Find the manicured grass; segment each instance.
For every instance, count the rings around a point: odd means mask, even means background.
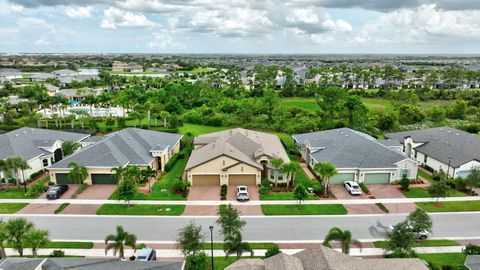
[[[161,215],[159,216],[165,215],[176,216],[181,215],[184,211],[186,205],[131,205],[128,208],[126,204],[103,204],[97,211],[97,215]]]
[[[434,180],[433,179],[432,175],[426,172],[421,169],[418,169],[418,172],[417,172],[419,176],[428,181],[431,183],[433,183]]]
[[[427,189],[423,188],[413,187],[414,188],[410,188],[408,192],[403,192],[404,196],[408,198],[427,198],[431,197]],[[462,197],[466,196],[466,194],[462,192],[454,190],[450,192],[450,194],[446,197]]]
[[[299,98],[295,97],[297,98],[284,98],[281,100],[281,104],[283,107],[292,108],[292,107],[301,108],[310,111],[314,112],[319,109],[315,99],[313,98]]]
[[[47,244],[44,248],[59,249],[92,249],[95,243],[91,242],[62,242],[52,241]],[[12,248],[13,246],[7,244],[6,247],[8,248]],[[24,247],[28,248],[28,245]]]
[[[69,204],[70,203],[64,203],[60,205],[54,212],[56,214],[58,214],[62,212]]]
[[[0,198],[3,199],[26,199],[31,197],[26,196],[23,188],[22,186],[19,190],[15,187],[11,187],[13,188],[7,188],[3,190],[0,190]]]
[[[268,194],[264,195],[260,195],[260,200],[295,200],[293,192],[275,192],[273,191]],[[313,195],[309,195],[307,200],[317,200],[318,198]]]
[[[439,269],[443,268],[441,267],[447,265],[456,266],[458,270],[463,269],[467,270],[468,268],[465,267],[464,264],[466,257],[467,256],[462,253],[434,253],[432,254],[417,254],[418,258],[422,259],[440,268]]]
[[[431,247],[450,246],[461,246],[461,244],[455,241],[449,240],[422,240],[424,241],[419,241],[415,242],[414,247]],[[388,242],[386,241],[376,241],[374,242],[373,243],[374,247],[379,248],[386,248]]]
[[[17,212],[25,207],[29,203],[0,203],[0,214],[12,214]]]
[[[223,131],[231,128],[227,127],[218,127],[201,125],[185,123],[182,127],[179,128],[179,131],[181,134],[185,134],[189,132],[193,134],[195,136],[197,136],[214,132]]]
[[[276,244],[272,243],[263,243],[249,242],[250,247],[253,249],[268,249],[272,248],[276,246]],[[216,242],[214,243],[213,244],[213,249],[218,250],[222,250],[224,245],[223,243]],[[207,242],[202,244],[202,249],[207,250],[208,250],[211,248],[209,242],[208,244]]]
[[[435,202],[420,202],[416,203],[417,205],[423,209],[428,212],[455,212],[476,211],[480,211],[480,201],[452,201],[450,202],[441,202],[439,203],[440,207],[437,207]]]
[[[261,207],[264,215],[344,215],[348,213],[344,206],[340,204],[324,205],[301,205],[300,210],[296,204],[292,204],[290,205],[262,205]]]

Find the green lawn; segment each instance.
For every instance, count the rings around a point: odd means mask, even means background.
[[[420,202],[416,203],[417,205],[423,209],[428,212],[457,212],[476,211],[480,211],[480,201],[452,201],[450,202],[441,202],[439,203],[440,207],[437,207],[435,202]]]
[[[197,136],[210,133],[215,132],[221,131],[229,129],[229,127],[218,127],[201,125],[185,123],[182,127],[179,128],[179,132],[182,134],[185,134],[189,132],[191,133],[195,136]]]
[[[410,188],[408,192],[403,192],[404,196],[408,198],[427,198],[432,197],[429,193],[427,189],[423,188],[413,187],[414,188]],[[462,197],[466,196],[466,194],[460,191],[452,190],[448,196],[449,197]]]
[[[25,194],[23,185],[18,189],[15,187],[11,187],[4,189],[0,189],[0,199],[28,199],[37,198],[35,197],[30,197]],[[40,181],[37,182],[41,184],[44,185],[50,181],[50,177],[48,176],[46,177]]]
[[[60,205],[54,212],[56,214],[58,214],[62,212],[65,208],[69,206],[69,203],[64,203]]]
[[[418,169],[418,172],[417,172],[419,176],[425,179],[431,183],[434,181],[431,174],[430,174],[426,172],[421,169]]]
[[[319,109],[315,99],[313,98],[300,98],[297,97],[293,98],[285,98],[281,99],[281,105],[284,107],[291,108],[295,107],[297,108],[301,108],[313,112]]]
[[[461,244],[457,242],[450,240],[422,240],[424,241],[419,241],[415,242],[414,246],[417,247],[428,247],[447,246],[461,246]],[[374,241],[373,244],[375,248],[386,248],[388,242],[386,241]]]
[[[181,215],[184,211],[186,205],[131,205],[128,207],[124,204],[103,204],[97,211],[97,215],[154,215],[165,216],[167,215],[172,216],[176,216]]]
[[[95,243],[91,242],[62,242],[52,241],[47,244],[44,248],[59,249],[92,249]],[[6,248],[12,248],[13,246],[7,244]],[[28,248],[28,246],[25,247]]]
[[[233,255],[227,258],[223,257],[214,257],[214,270],[224,270],[225,268],[233,263],[238,260],[237,259],[235,255],[234,257]],[[211,257],[207,257],[207,267],[204,269],[208,270],[212,269],[211,264]],[[245,258],[251,258],[249,257],[242,257]]]
[[[0,203],[0,214],[12,214],[17,212],[25,207],[29,203]]]
[[[268,194],[264,195],[260,194],[260,200],[295,200],[293,193],[294,192],[276,192],[272,191]],[[306,187],[311,187],[315,184],[315,180],[311,181],[301,167],[296,173],[296,175],[295,180],[297,184],[301,184]],[[315,200],[319,199],[317,197],[313,195],[309,195],[307,200]]]
[[[261,207],[264,215],[346,215],[347,211],[344,206],[340,204],[324,205],[301,205],[300,209],[298,209],[298,205],[294,204],[289,205],[262,205]]]
[[[272,248],[276,246],[276,244],[272,243],[265,243],[249,242],[250,247],[253,249],[268,249]],[[213,242],[213,249],[218,250],[222,250],[224,245],[224,244],[219,242],[215,242],[214,244]],[[202,244],[202,249],[207,250],[211,249],[210,248],[210,243],[206,243],[208,242]]]
[[[463,253],[435,253],[431,254],[418,254],[417,257],[426,261],[436,266],[440,269],[444,266],[450,265],[452,266],[456,266],[458,270],[463,269],[467,270],[469,269],[464,266],[464,264],[466,257]]]

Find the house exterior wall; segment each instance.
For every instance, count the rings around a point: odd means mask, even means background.
[[[220,183],[221,185],[225,184],[228,185],[228,174],[255,174],[257,179],[257,184],[261,184],[261,170],[251,166],[244,163],[241,163],[232,167],[225,171],[221,169],[233,165],[239,161],[226,156],[221,156],[198,166],[191,169],[186,172],[186,177],[190,184],[193,184],[193,175],[220,175]]]
[[[454,177],[457,177],[460,172],[469,171],[475,168],[480,169],[480,162],[475,160],[474,160],[460,166],[456,169],[455,170],[454,175],[455,173]]]

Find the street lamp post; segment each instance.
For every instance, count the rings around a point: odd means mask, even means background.
[[[211,237],[211,269],[214,270],[214,263],[213,246],[213,230],[214,226],[210,225],[212,226],[209,226]]]
[[[449,173],[451,161],[451,159],[449,156],[448,163],[447,172],[447,176],[446,177],[448,181],[449,178]]]

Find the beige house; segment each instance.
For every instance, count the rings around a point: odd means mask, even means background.
[[[88,176],[84,183],[89,184],[115,184],[115,180],[112,176],[112,169],[117,167],[136,166],[143,168],[150,167],[155,170],[163,171],[166,164],[174,154],[179,152],[182,135],[134,128],[126,128],[126,129],[109,134],[100,139],[96,137],[89,145],[48,168],[52,182],[59,184],[65,184],[69,183],[68,174],[71,169],[68,165],[73,162],[81,166],[85,166],[88,171]]]
[[[262,180],[270,177],[270,173],[273,177],[279,177],[283,180],[281,173],[275,172],[268,162],[274,158],[281,158],[286,164],[290,161],[286,152],[278,137],[275,135],[239,128],[203,135],[195,138],[193,143],[195,147],[186,166],[185,173],[185,177],[193,186],[204,185],[260,185]]]

